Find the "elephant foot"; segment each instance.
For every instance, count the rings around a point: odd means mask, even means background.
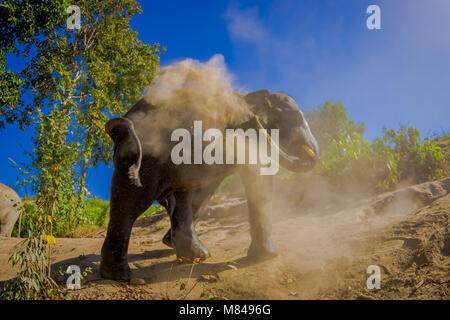
[[[114,280],[119,281],[128,281],[131,279],[132,275],[131,269],[129,268],[128,264],[114,265],[107,265],[101,262],[100,267],[100,274],[102,278]]]
[[[170,228],[163,238],[162,241],[165,245],[171,248],[174,248],[173,243],[172,245],[171,230]]]
[[[132,273],[130,269],[126,258],[120,257],[118,256],[114,257],[112,249],[108,246],[108,242],[105,242],[104,246],[102,247],[100,265],[100,273],[101,277],[108,279],[120,281],[130,281]]]
[[[275,257],[278,255],[278,251],[271,241],[267,241],[263,244],[258,244],[254,242],[252,242],[248,250],[247,255],[248,259],[252,261],[256,261],[257,262],[267,260]]]
[[[170,243],[174,246],[176,253],[177,259],[180,261],[202,261],[210,257],[209,251],[198,238],[196,234],[187,232],[179,231],[175,232],[172,229],[171,237],[172,241]]]

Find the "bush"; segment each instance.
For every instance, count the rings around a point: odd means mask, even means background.
[[[55,237],[71,237],[80,233],[79,231],[83,231],[106,227],[109,220],[109,201],[98,199],[88,199],[83,202],[82,210],[76,211],[69,221],[67,217],[53,221],[53,233]],[[24,206],[24,210],[22,215],[21,228],[21,237],[27,237],[29,231],[33,226],[34,222],[39,220],[40,215],[36,206],[34,197],[26,197],[22,199]],[[158,211],[166,209],[162,206],[155,203],[141,215],[144,216],[148,216]],[[13,230],[12,236],[17,236],[18,228],[18,224],[17,222]]]
[[[450,174],[449,152],[445,152],[434,142],[428,138],[421,140],[419,130],[413,127],[396,130],[383,128],[384,136],[376,138],[371,142],[363,139],[364,124],[357,124],[348,118],[346,111],[342,103],[334,104],[330,101],[313,110],[307,111],[306,115],[310,124],[311,129],[317,140],[321,149],[320,164],[314,169],[317,174],[323,177],[334,187],[347,191],[368,191],[373,193],[382,192],[393,188],[400,182],[419,183],[442,178]]]
[[[336,140],[333,139],[322,151],[319,165],[315,168],[315,172],[322,176],[333,186],[344,191],[350,191],[357,190],[361,192],[378,192],[387,190],[393,186],[398,182],[397,175],[397,165],[396,158],[389,148],[382,143],[380,139],[375,139],[372,144],[364,139],[360,134],[355,132],[345,137],[340,137]]]
[[[418,129],[413,127],[407,128],[403,127],[397,130],[383,128],[384,136],[384,141],[397,153],[399,160],[399,178],[402,182],[407,180],[413,183],[419,183],[442,178],[449,174],[449,158],[442,152],[441,148],[429,139],[420,140],[420,133]]]

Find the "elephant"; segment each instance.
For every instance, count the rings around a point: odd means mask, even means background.
[[[132,226],[137,218],[156,201],[165,207],[170,218],[171,227],[163,239],[163,243],[174,248],[177,258],[192,261],[204,260],[210,256],[209,251],[199,239],[195,231],[195,224],[198,219],[201,207],[213,194],[225,177],[237,172],[240,176],[244,186],[248,205],[251,241],[247,254],[248,258],[257,261],[277,256],[277,249],[271,238],[272,198],[272,175],[260,175],[261,164],[174,164],[168,156],[170,149],[170,130],[160,129],[160,132],[153,132],[151,127],[143,125],[152,119],[152,115],[158,108],[142,98],[122,117],[115,118],[106,123],[105,129],[114,142],[113,164],[114,168],[110,191],[110,218],[105,239],[101,250],[100,273],[102,277],[117,280],[128,281],[132,276],[127,259],[127,254]],[[267,90],[261,90],[242,95],[251,111],[249,118],[233,127],[245,129],[277,128],[279,133],[280,166],[294,172],[303,172],[312,169],[319,157],[319,147],[302,112],[293,98],[283,92],[272,93]],[[162,152],[165,156],[156,157],[148,142],[155,134],[163,142]]]
[[[0,235],[3,236],[10,237],[14,226],[17,220],[22,212],[22,202],[20,198],[16,192],[12,189],[1,183],[0,184]]]

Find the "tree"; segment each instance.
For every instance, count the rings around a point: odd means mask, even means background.
[[[34,150],[28,153],[32,162],[21,170],[30,177],[24,181],[31,181],[31,187],[37,196],[36,201],[39,219],[37,223],[41,236],[47,243],[47,257],[37,266],[47,265],[37,273],[26,273],[27,277],[44,272],[50,277],[50,266],[51,246],[54,241],[53,235],[55,228],[72,228],[84,217],[79,214],[86,193],[85,186],[86,173],[89,167],[110,160],[111,143],[104,131],[104,125],[110,116],[121,114],[142,95],[142,91],[152,80],[159,70],[159,55],[163,51],[158,44],[148,45],[139,41],[137,32],[131,29],[130,22],[133,15],[142,11],[136,0],[111,0],[103,1],[91,0],[70,2],[81,9],[81,29],[68,31],[66,24],[68,4],[64,1],[45,1],[42,5],[32,0],[11,0],[1,4],[1,9],[6,14],[0,22],[0,27],[8,36],[0,40],[6,52],[21,54],[26,60],[26,68],[17,74],[5,74],[4,87],[16,94],[13,98],[1,100],[0,123],[17,122],[23,127],[30,125],[34,128]],[[33,98],[27,103],[19,100],[23,91],[29,92]],[[42,246],[34,246],[37,255],[42,252]],[[49,284],[37,276],[36,281],[42,284]],[[32,236],[27,248],[33,248]]]
[[[68,131],[67,142],[76,139],[80,144],[80,157],[79,193],[83,195],[88,167],[96,165],[100,162],[108,162],[111,149],[110,141],[104,130],[104,124],[110,116],[124,113],[130,105],[134,103],[142,93],[143,88],[149,84],[158,71],[160,48],[158,44],[150,46],[138,40],[137,33],[131,29],[129,23],[133,15],[142,11],[136,0],[104,1],[76,1],[72,4],[80,6],[82,19],[81,30],[71,31],[67,29],[64,20],[54,28],[44,29],[42,39],[37,39],[33,42],[37,52],[21,75],[23,79],[27,79],[26,88],[33,92],[33,105],[41,107],[57,102],[62,117],[69,116],[67,127],[72,129]]]
[[[357,125],[354,121],[349,119],[344,105],[340,102],[333,104],[332,101],[327,101],[325,105],[320,105],[316,108],[307,110],[306,115],[312,131],[318,142],[321,149],[326,149],[329,143],[342,137],[350,136],[355,132],[361,135],[364,133],[365,129],[364,123],[359,123]]]
[[[18,121],[21,126],[30,122],[25,110],[19,111],[17,106],[21,103],[20,98],[22,96],[24,80],[19,77],[12,71],[6,71],[6,57],[8,53],[19,53],[18,47],[22,46],[29,45],[39,32],[46,28],[50,28],[63,19],[68,4],[68,0],[31,0],[27,1],[11,0],[7,0],[0,2],[0,129],[4,128],[6,123],[10,123]]]

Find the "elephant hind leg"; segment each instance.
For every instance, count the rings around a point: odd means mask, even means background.
[[[199,239],[195,231],[193,222],[192,199],[193,191],[184,191],[175,193],[176,204],[171,219],[171,243],[175,249],[177,258],[188,259],[192,260],[209,258],[210,254],[208,250]]]
[[[169,217],[172,217],[174,212],[176,203],[175,197],[172,193],[171,195],[161,202],[161,204],[165,207]],[[162,240],[163,243],[169,247],[173,248],[173,246],[171,236],[171,229],[169,229],[167,233],[165,235]]]
[[[192,203],[193,221],[194,227],[199,220],[201,211],[203,206],[211,197],[214,193],[218,186],[219,186],[223,179],[218,179],[204,186],[200,189],[193,191],[192,198]],[[175,198],[172,193],[165,201],[161,203],[166,209],[169,215],[172,216],[175,208],[176,202]],[[163,238],[162,242],[169,247],[173,248],[171,236],[171,229],[169,229]]]

